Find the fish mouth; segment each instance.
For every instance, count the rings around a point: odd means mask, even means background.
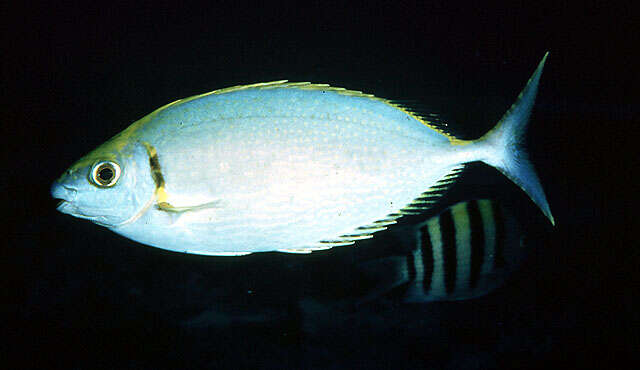
[[[71,202],[64,199],[55,198],[53,201],[54,202],[56,211],[66,214],[70,214],[73,215],[74,213],[74,208]]]
[[[61,212],[71,203],[66,200],[62,199],[54,199],[54,201],[56,204],[55,208],[56,208],[57,211],[61,211]]]
[[[111,226],[107,218],[103,216],[83,213],[83,211],[79,209],[77,203],[74,204],[77,194],[77,189],[59,182],[55,182],[51,188],[51,194],[55,203],[56,210],[62,213],[71,215],[72,216],[88,220],[102,226],[109,227]]]
[[[52,186],[51,190],[51,194],[57,204],[56,205],[56,210],[64,213],[71,205],[77,194],[77,190],[73,188],[56,182]]]

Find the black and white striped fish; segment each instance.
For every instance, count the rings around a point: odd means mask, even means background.
[[[369,298],[391,290],[400,291],[404,301],[409,302],[443,301],[470,299],[484,295],[503,285],[509,275],[519,267],[526,256],[526,248],[524,244],[521,230],[515,218],[502,204],[494,200],[482,199],[457,203],[425,221],[410,227],[408,234],[409,238],[403,243],[410,246],[404,253],[363,261],[358,264],[359,270],[377,282]]]

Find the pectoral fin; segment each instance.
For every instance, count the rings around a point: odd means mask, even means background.
[[[174,206],[167,202],[157,202],[156,205],[157,208],[167,212],[177,213],[181,213],[189,211],[195,211],[212,208],[220,208],[220,200],[210,202],[206,203],[192,206],[184,206],[180,207]]]

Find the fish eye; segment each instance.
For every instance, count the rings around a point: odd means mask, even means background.
[[[117,163],[110,161],[102,161],[104,162],[99,162],[94,165],[91,172],[91,179],[94,184],[100,187],[110,187],[116,184],[120,176],[121,171],[120,167]]]

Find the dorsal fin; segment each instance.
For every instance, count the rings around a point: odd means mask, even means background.
[[[453,131],[440,115],[428,110],[428,108],[422,105],[422,103],[416,100],[398,100],[394,99],[387,102],[392,105],[404,111],[409,113],[413,116],[419,118],[419,120],[429,127],[450,138],[457,140],[457,133]]]
[[[275,81],[265,82],[233,86],[224,88],[178,100],[160,107],[144,118],[154,116],[170,107],[174,107],[212,94],[219,95],[245,90],[254,89],[265,90],[278,88],[334,92],[341,95],[363,98],[379,101],[403,112],[430,128],[446,137],[453,143],[460,141],[448,128],[446,123],[441,120],[436,114],[425,112],[423,110],[409,104],[408,101],[399,101],[380,98],[370,94],[355,90],[350,90],[345,88],[332,86],[325,84],[306,82],[290,82],[287,80],[279,80]]]

